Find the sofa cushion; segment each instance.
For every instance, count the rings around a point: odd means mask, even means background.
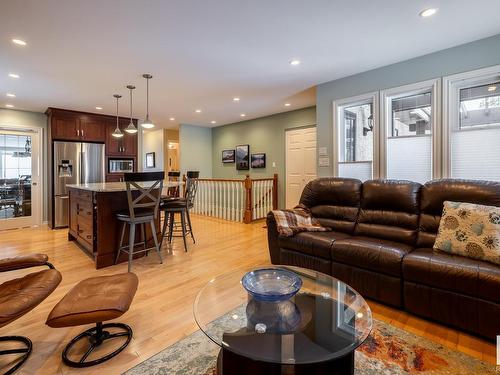
[[[310,208],[312,215],[318,219],[323,226],[331,228],[336,231],[352,234],[358,214],[360,202],[361,190],[361,181],[355,179],[345,178],[318,178],[308,183],[304,189],[299,202]]]
[[[403,263],[403,276],[405,280],[445,290],[468,295],[494,302],[500,303],[500,267],[490,263],[437,251],[435,251],[431,248],[420,248],[413,251],[404,258]]]
[[[402,272],[402,258],[412,250],[411,246],[405,244],[387,240],[360,236],[353,236],[348,238],[335,241],[332,246],[332,261],[352,265],[357,267],[379,272],[389,275],[400,277]]]
[[[417,235],[419,217],[420,193],[421,185],[415,182],[396,180],[372,180],[364,183],[362,189],[362,194],[361,207],[355,231],[355,235],[374,237],[407,244],[414,245]]]
[[[493,263],[500,265],[500,208],[498,207],[459,202],[444,201],[444,206],[443,213],[435,243],[433,248],[439,250],[450,253]]]
[[[337,240],[350,237],[349,235],[341,232],[334,232],[305,232],[299,233],[292,237],[280,237],[278,238],[280,248],[296,250],[304,253],[310,255],[327,259],[330,259],[331,253],[331,245]]]
[[[421,196],[419,232],[417,242],[417,247],[433,247],[435,239],[438,229],[443,208],[444,201],[466,202],[500,207],[500,182],[472,180],[448,179],[440,179],[423,184]]]

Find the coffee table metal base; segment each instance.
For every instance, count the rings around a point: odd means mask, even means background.
[[[343,357],[337,359],[315,364],[291,365],[283,365],[252,360],[248,358],[231,352],[225,349],[221,349],[219,353],[217,364],[217,375],[230,375],[234,374],[243,375],[336,375],[354,375],[354,351]]]

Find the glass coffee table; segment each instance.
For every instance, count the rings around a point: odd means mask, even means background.
[[[354,351],[368,336],[372,328],[371,310],[362,296],[346,284],[330,276],[311,270],[288,266],[264,266],[224,274],[209,281],[197,295],[194,305],[194,316],[199,327],[212,341],[221,347],[218,362],[218,374],[335,374],[354,374]],[[296,295],[288,300],[280,302],[263,302],[253,299],[242,286],[241,279],[249,270],[268,268],[283,268],[297,274],[303,281],[302,287]]]

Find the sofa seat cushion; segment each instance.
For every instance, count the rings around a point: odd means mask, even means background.
[[[408,245],[388,240],[361,236],[352,236],[352,237],[335,241],[332,246],[332,259],[333,261],[383,273],[389,275],[400,277],[402,272],[402,260],[404,256],[411,252],[412,247]]]
[[[292,237],[279,237],[279,246],[282,248],[294,250],[313,256],[320,257],[326,259],[330,259],[331,247],[334,242],[340,239],[344,239],[350,237],[349,235],[341,232],[332,231],[330,232],[305,232],[299,233]]]
[[[407,255],[403,261],[403,275],[405,280],[475,297],[498,303],[500,303],[500,267],[490,263],[461,256],[435,251],[431,248],[419,248]]]

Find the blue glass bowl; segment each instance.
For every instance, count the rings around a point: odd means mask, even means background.
[[[287,300],[294,296],[300,289],[302,285],[302,281],[300,277],[294,273],[285,269],[275,268],[265,268],[252,271],[245,274],[242,279],[242,285],[255,300],[269,302],[275,302]]]

